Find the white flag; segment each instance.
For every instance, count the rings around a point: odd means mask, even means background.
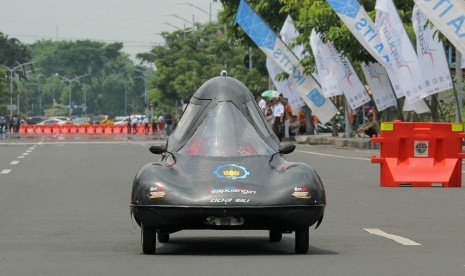
[[[343,93],[348,103],[353,110],[368,102],[371,100],[348,58],[338,53],[331,41],[324,43],[319,34],[314,31],[313,30],[310,39],[312,50],[314,54],[318,72],[318,77],[325,96],[334,96]]]
[[[375,7],[377,11],[375,23],[380,33],[381,39],[384,45],[392,58],[391,62],[393,71],[398,80],[398,84],[406,97],[407,101],[412,104],[428,96],[423,87],[424,83],[424,79],[421,73],[421,68],[415,51],[403,26],[402,22],[392,1],[393,0],[377,0]]]
[[[306,105],[302,99],[293,87],[294,85],[289,78],[281,81],[276,80],[276,76],[282,74],[283,72],[282,68],[268,56],[266,60],[266,65],[269,75],[272,80],[274,85],[279,93],[283,94],[284,97],[288,99],[288,103],[289,103],[292,109],[296,109],[300,107]]]
[[[320,120],[323,124],[331,120],[338,111],[330,99],[325,98],[322,94],[321,88],[312,76],[304,73],[304,69],[300,63],[299,60],[285,44],[255,12],[244,0],[241,0],[239,6],[235,21],[235,24],[239,24],[243,30],[266,55],[274,60],[289,76],[291,82],[296,88],[299,94],[312,111]]]
[[[436,28],[426,25],[427,19],[420,9],[415,4],[413,11],[412,20],[417,42],[417,54],[425,81],[424,87],[429,96],[430,95],[454,88],[453,87],[450,72],[443,45],[439,38]]]
[[[414,1],[424,13],[434,24],[448,39],[461,53],[465,53],[465,1],[461,0],[414,0]]]
[[[320,84],[322,88],[323,94],[327,98],[343,94],[340,85],[340,80],[344,74],[343,67],[340,66],[341,63],[336,51],[330,50],[331,44],[323,42],[319,34],[313,29],[310,38],[310,42],[316,65],[318,78]]]
[[[386,69],[378,63],[370,63],[368,64],[362,63],[362,69],[372,94],[373,99],[378,110],[381,111],[386,109],[392,106],[396,107],[397,102],[392,89]]]
[[[281,38],[283,42],[291,48],[292,48],[292,51],[300,61],[304,58],[304,48],[301,44],[292,45],[295,44],[295,39],[300,35],[298,31],[295,27],[291,16],[289,15],[288,15],[280,31]]]
[[[269,57],[267,57],[266,64],[267,69],[270,77],[272,81],[278,92],[282,93],[284,97],[288,98],[288,102],[292,109],[296,109],[300,107],[305,105],[305,103],[298,93],[296,88],[293,84],[289,78],[285,80],[279,81],[276,80],[276,76],[281,74],[284,72],[279,65]],[[295,43],[295,38],[299,36],[299,33],[295,27],[292,18],[288,15],[281,29],[280,34],[282,39],[284,43],[290,46]],[[292,51],[300,61],[303,57],[304,48],[301,45],[294,45]]]
[[[427,105],[423,99],[412,104],[411,104],[407,102],[409,101],[405,100],[403,110],[404,112],[413,111],[418,114],[425,113],[429,113],[430,111],[429,107]]]

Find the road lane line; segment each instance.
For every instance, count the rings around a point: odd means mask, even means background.
[[[342,156],[329,154],[325,154],[314,152],[304,151],[296,150],[295,152],[311,154],[316,155],[327,157],[331,157],[345,159],[360,160],[367,161],[371,161],[371,159],[355,157]]]
[[[29,155],[29,153],[24,153],[21,155],[25,156]]]
[[[26,150],[27,153],[31,153],[33,151],[31,150]]]
[[[11,169],[5,169],[1,171],[0,174],[9,174],[11,171]]]
[[[16,165],[21,161],[16,160],[14,161],[13,161],[9,164],[12,165]]]
[[[17,158],[21,159],[26,157],[24,156],[18,156]]]
[[[402,237],[400,236],[389,234],[379,229],[375,228],[364,228],[363,230],[367,231],[368,233],[376,235],[390,239],[394,241],[403,245],[409,245],[407,246],[414,245],[421,245],[421,244],[407,238]]]

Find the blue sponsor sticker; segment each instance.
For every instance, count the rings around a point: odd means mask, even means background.
[[[215,176],[221,179],[229,179],[233,180],[240,179],[244,179],[250,174],[245,167],[233,164],[228,164],[226,165],[219,166],[215,169],[214,174]]]
[[[307,94],[307,98],[312,102],[314,103],[316,107],[320,107],[323,106],[326,100],[325,99],[320,93],[317,89],[313,89],[310,93]]]

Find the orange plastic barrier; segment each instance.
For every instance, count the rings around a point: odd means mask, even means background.
[[[78,126],[74,125],[71,125],[69,128],[69,133],[72,134],[77,134],[78,132]]]
[[[27,133],[28,127],[30,126],[26,125],[21,125],[19,130],[19,134],[23,134]]]
[[[397,187],[401,186],[422,187],[438,186],[447,187],[461,187],[461,179],[462,159],[465,155],[462,151],[462,141],[465,137],[461,123],[407,123],[398,121],[381,123],[381,132],[379,137],[372,137],[371,142],[380,144],[380,157],[372,156],[371,163],[380,163],[380,185],[386,187]]]
[[[112,134],[113,132],[113,126],[111,125],[106,125],[108,126],[104,126],[104,134]]]
[[[104,129],[102,125],[96,125],[95,127],[94,125],[95,134],[102,134],[104,133]]]
[[[45,125],[41,125],[40,128],[42,129],[42,133],[45,134],[51,134],[52,132],[52,130],[50,126]]]
[[[87,134],[87,130],[88,126],[86,125],[82,125],[78,126],[78,133],[81,134]]]

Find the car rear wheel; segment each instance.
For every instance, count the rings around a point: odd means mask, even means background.
[[[144,225],[143,221],[141,224],[141,240],[143,252],[145,254],[154,254],[156,249],[156,233],[155,229],[149,227]]]
[[[164,232],[160,232],[159,234],[158,232],[158,241],[162,243],[168,243],[170,238],[169,233]]]
[[[282,232],[273,230],[270,230],[269,233],[269,240],[272,242],[280,242],[282,239]]]
[[[309,228],[307,227],[305,228],[297,229],[295,232],[295,252],[299,254],[304,254],[308,252],[309,246]]]

